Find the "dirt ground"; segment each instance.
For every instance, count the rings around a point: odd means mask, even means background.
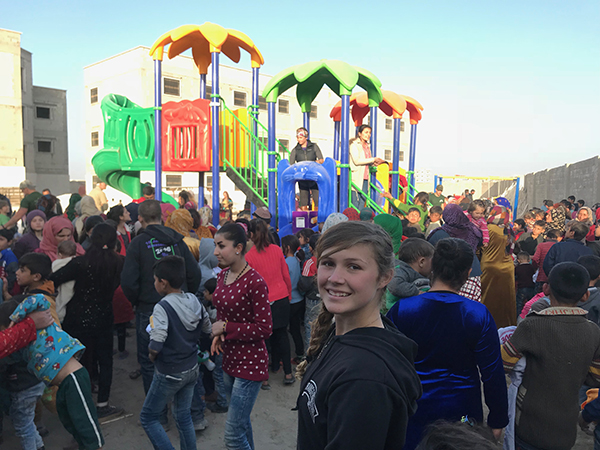
[[[141,377],[132,381],[127,374],[137,368],[134,330],[128,330],[131,335],[127,340],[127,347],[130,352],[129,357],[123,360],[114,359],[113,382],[110,403],[125,408],[124,418],[101,426],[106,443],[104,448],[108,450],[120,450],[127,449],[138,450],[153,449],[142,428],[138,423],[139,415],[144,399],[144,394]],[[251,417],[256,450],[277,450],[294,449],[296,445],[296,413],[291,410],[295,405],[299,387],[299,383],[289,386],[283,386],[283,373],[271,375],[270,383],[273,389],[260,392]],[[215,414],[207,410],[206,417],[209,424],[206,430],[197,433],[197,441],[198,449],[207,449],[216,450],[225,449],[223,439],[226,414]],[[61,450],[70,440],[70,436],[64,429],[57,417],[44,410],[44,422],[51,434],[44,438],[45,448],[49,450]],[[9,418],[4,417],[4,443],[0,448],[5,449],[16,450],[20,448],[19,441],[15,436]],[[593,438],[580,431],[574,450],[588,450],[593,448]],[[171,417],[171,428],[168,434],[175,448],[179,448],[179,439],[177,430]]]

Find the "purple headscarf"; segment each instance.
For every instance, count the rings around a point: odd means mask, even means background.
[[[474,225],[470,221],[462,210],[461,207],[455,204],[448,204],[445,208],[442,215],[444,221],[444,225],[432,231],[430,236],[440,230],[444,230],[451,237],[463,240],[472,247],[474,253],[481,241],[482,235],[481,231]]]

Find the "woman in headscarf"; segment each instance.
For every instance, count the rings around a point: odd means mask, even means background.
[[[339,223],[344,222],[349,220],[347,216],[341,213],[333,213],[329,215],[325,221],[322,231],[324,233],[326,230]]]
[[[186,209],[177,209],[170,214],[165,223],[165,226],[174,230],[183,235],[184,237],[183,241],[185,242],[195,259],[199,262],[199,252],[200,240],[191,237],[190,232],[192,230],[193,220],[188,210]]]
[[[75,230],[77,231],[77,235],[81,236],[84,229],[84,225],[86,218],[96,215],[101,215],[102,213],[96,206],[95,200],[91,197],[86,195],[81,199],[80,204],[81,213],[75,222]]]
[[[43,237],[39,247],[35,252],[46,254],[54,262],[57,258],[57,248],[60,242],[67,240],[75,241],[73,237],[73,225],[68,219],[61,216],[57,216],[52,218],[44,225],[42,233]],[[76,255],[81,256],[86,253],[80,244],[76,244]]]
[[[348,207],[341,213],[348,217],[349,221],[358,221],[360,220],[360,216],[358,211],[352,207]]]
[[[588,242],[592,242],[596,240],[596,236],[600,236],[600,229],[595,224],[594,220],[595,216],[593,215],[592,211],[589,207],[583,206],[578,209],[576,220],[585,224],[589,227],[589,231],[585,239],[587,243]]]
[[[39,248],[42,237],[42,231],[47,220],[46,215],[41,210],[33,210],[27,214],[26,219],[27,226],[26,231],[20,239],[16,243],[13,251],[16,257],[20,259],[24,254],[32,252]]]
[[[193,224],[192,228],[195,234],[191,237],[195,237],[201,240],[205,238],[213,239],[213,235],[208,227],[202,226],[202,219],[198,211],[198,210],[193,209],[189,211],[191,216],[193,220]]]
[[[490,311],[498,328],[516,325],[517,314],[516,309],[516,297],[513,259],[507,249],[510,243],[510,235],[507,227],[510,221],[510,216],[508,210],[501,206],[495,206],[491,211],[488,219],[489,241],[488,246],[483,248],[481,263],[482,273],[481,277],[482,291],[482,301]]]
[[[204,234],[203,228],[208,229],[213,237],[217,231],[215,227],[212,224],[212,220],[213,214],[211,208],[207,206],[203,206],[205,207],[200,208],[199,212],[201,220],[200,226],[196,231],[199,237]]]
[[[77,193],[73,193],[70,198],[68,206],[65,212],[67,216],[68,219],[72,221],[77,217],[75,207],[77,203],[81,201],[82,197]]]
[[[545,237],[550,230],[557,230],[560,234],[560,236],[564,236],[565,232],[566,214],[564,207],[561,204],[557,203],[552,210],[548,211],[546,215],[546,222]]]
[[[440,227],[433,230],[428,237],[428,241],[435,246],[438,241],[448,237],[460,239],[466,242],[471,248],[476,256],[477,250],[482,245],[482,233],[467,217],[460,206],[456,204],[448,204],[445,208],[442,214],[444,224]],[[469,276],[466,282],[462,287],[458,294],[476,301],[481,302],[482,293],[481,282],[481,276],[482,272],[479,259],[474,256]]]

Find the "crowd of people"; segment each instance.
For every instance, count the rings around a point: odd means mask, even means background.
[[[40,403],[55,411],[74,441],[67,448],[98,449],[104,445],[101,424],[123,414],[124,408],[111,398],[114,358],[128,358],[128,329],[135,333],[138,368],[128,376],[140,379],[146,396],[138,419],[154,449],[169,449],[169,409],[178,429],[181,449],[196,449],[197,433],[207,428],[205,410],[225,414],[224,441],[227,449],[254,449],[251,415],[258,393],[272,389],[270,375],[283,371],[283,384],[289,388],[299,379],[297,449],[392,449],[495,448],[501,439],[506,450],[569,449],[575,444],[578,425],[590,434],[589,424],[600,419],[600,342],[600,226],[600,204],[590,208],[570,197],[558,203],[548,201],[516,218],[507,198],[475,199],[473,189],[448,200],[439,185],[434,193],[419,192],[410,205],[386,195],[391,213],[375,214],[355,192],[352,208],[330,215],[323,224],[280,238],[267,208],[240,211],[234,221],[232,200],[225,195],[219,227],[212,226],[212,209],[198,206],[192,194],[183,190],[176,206],[155,200],[153,187],[145,185],[142,197],[125,206],[108,204],[102,182],[89,193],[74,193],[65,212],[51,192],[41,194],[26,180],[21,186],[25,198],[13,214],[10,203],[0,197],[0,277],[3,286],[0,307],[0,368],[3,398],[10,399],[0,412],[10,417],[23,449],[44,449],[45,428]],[[373,161],[363,147],[370,129],[365,126],[354,143],[357,181],[366,180]],[[301,130],[297,160],[321,155]],[[314,185],[302,185],[302,208],[307,208]],[[21,234],[14,228],[21,219],[26,224]],[[592,432],[600,449],[600,428]]]

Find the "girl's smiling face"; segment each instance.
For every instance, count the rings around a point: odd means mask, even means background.
[[[359,244],[344,250],[328,252],[324,254],[319,263],[317,275],[318,288],[324,304],[329,312],[336,315],[350,315],[359,313],[366,308],[379,308],[380,289],[386,286],[394,272],[380,276],[377,262],[374,258],[374,253],[367,245]]]

